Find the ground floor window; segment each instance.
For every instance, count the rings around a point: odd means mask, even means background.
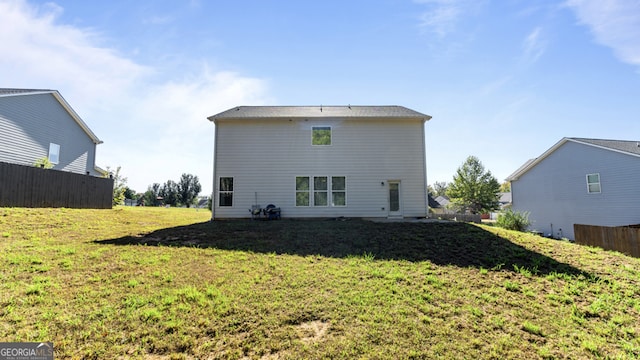
[[[332,201],[332,206],[346,206],[346,177],[342,176],[333,176],[331,179]]]
[[[220,177],[219,184],[219,207],[229,207],[233,206],[233,177]]]
[[[328,206],[328,178],[325,176],[315,176],[314,179],[314,201],[313,206]]]
[[[346,206],[346,177],[342,176],[296,176],[296,206],[314,206],[318,207],[329,206],[337,207],[342,206]]]
[[[296,206],[309,206],[310,201],[310,186],[309,177],[296,177]]]

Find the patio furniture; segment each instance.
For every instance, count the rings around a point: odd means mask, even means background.
[[[265,216],[268,220],[277,220],[281,219],[281,209],[272,204],[269,204],[263,211],[263,212]]]
[[[251,209],[248,210],[250,211],[252,220],[260,219],[263,209],[262,209],[261,205],[252,205]]]

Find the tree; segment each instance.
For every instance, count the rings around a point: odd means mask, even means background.
[[[180,202],[185,206],[190,207],[194,202],[201,190],[201,185],[200,185],[198,177],[190,174],[183,173],[177,186],[178,193]]]
[[[128,187],[125,187],[124,192],[124,198],[127,199],[135,200],[138,199],[138,194],[132,189]]]
[[[485,172],[485,168],[477,157],[473,156],[469,156],[463,164],[457,170],[452,182],[447,191],[447,195],[454,204],[460,207],[464,210],[468,210],[474,214],[490,212],[499,208],[499,198],[500,184],[490,171]]]
[[[441,196],[445,196],[449,185],[447,182],[439,182],[437,181],[433,184],[432,189],[433,190],[432,194],[434,197]]]
[[[148,187],[142,198],[143,198],[144,205],[153,206],[157,206],[161,204],[158,200],[161,185],[158,183],[154,183],[153,185],[149,186]]]
[[[169,179],[165,184],[163,184],[159,191],[159,196],[163,197],[165,204],[175,206],[178,204],[179,198],[178,187],[177,183]]]
[[[106,168],[109,177],[111,177],[114,181],[113,196],[113,200],[112,205],[120,205],[124,203],[125,195],[124,196],[126,186],[127,178],[122,176],[120,172],[122,167],[118,166],[114,173],[108,165]]]
[[[504,181],[500,186],[500,192],[506,193],[511,192],[511,186],[509,181]]]

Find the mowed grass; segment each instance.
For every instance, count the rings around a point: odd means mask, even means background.
[[[640,261],[621,254],[489,227],[458,223],[375,223],[361,220],[275,221],[208,221],[210,212],[196,209],[122,208],[107,210],[37,209],[0,208],[0,341],[53,341],[57,359],[120,359],[133,358],[164,359],[307,359],[328,358],[399,359],[416,358],[521,359],[640,358]]]

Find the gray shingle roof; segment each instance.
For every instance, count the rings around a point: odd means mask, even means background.
[[[352,118],[405,118],[430,120],[431,116],[400,106],[239,106],[209,117],[210,122],[220,119],[228,120],[233,119],[284,118],[316,118],[329,117]]]
[[[601,147],[624,152],[633,154],[640,155],[640,141],[614,140],[599,139],[577,138],[568,138],[575,141],[589,144]]]
[[[6,88],[0,88],[0,95],[22,94],[26,93],[45,92],[50,92],[54,90],[42,89],[26,89]]]

